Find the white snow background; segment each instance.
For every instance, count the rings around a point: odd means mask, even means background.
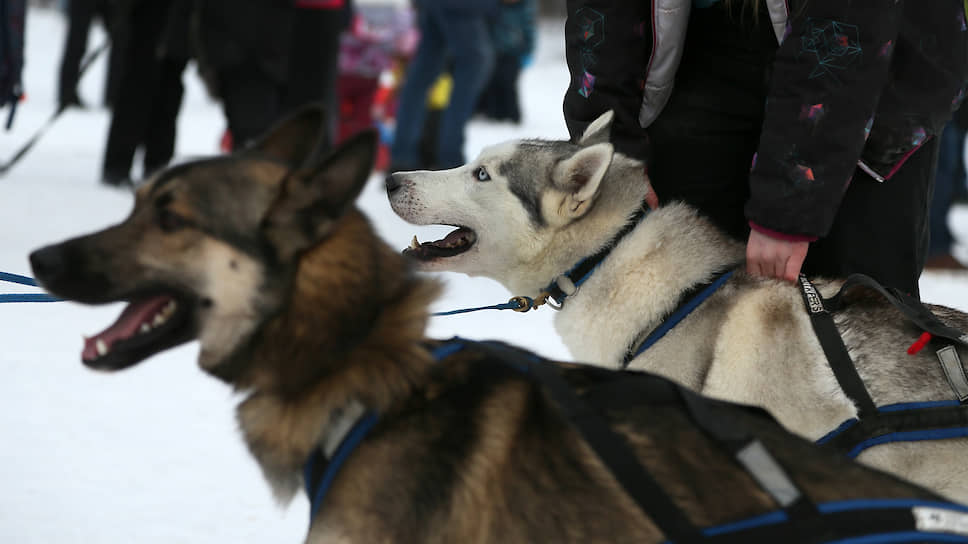
[[[127,371],[107,375],[89,370],[80,364],[81,334],[92,334],[112,323],[122,306],[91,307],[60,302],[0,304],[0,543],[221,543],[302,542],[308,522],[308,502],[300,495],[286,510],[278,507],[238,434],[234,417],[236,398],[225,385],[201,372],[196,365],[197,346],[192,344],[160,354]],[[0,271],[31,275],[26,255],[40,246],[104,227],[126,217],[133,201],[130,194],[100,185],[99,174],[109,115],[100,105],[106,60],[103,55],[84,77],[79,92],[92,109],[67,111],[22,162],[0,180]],[[567,138],[561,112],[561,97],[568,80],[563,51],[562,23],[542,23],[536,59],[520,81],[525,120],[518,126],[475,120],[469,125],[466,152],[472,158],[483,146],[518,137]],[[29,97],[20,106],[12,132],[0,133],[0,160],[5,161],[44,123],[55,107],[57,74],[66,26],[60,13],[32,7],[28,13],[25,87]],[[440,338],[459,335],[471,338],[508,340],[554,358],[569,358],[551,326],[552,310],[524,313],[490,311],[434,319],[428,334]],[[224,122],[220,108],[206,94],[192,66],[185,72],[186,93],[179,119],[176,160],[215,153]],[[394,247],[404,248],[415,233],[424,241],[442,233],[440,229],[410,227],[389,210],[380,174],[372,176],[360,202],[383,236]],[[506,301],[510,293],[493,281],[445,273],[448,289],[433,310],[482,306]],[[921,282],[924,300],[968,310],[968,276],[926,273]],[[963,238],[968,236],[968,209],[959,207],[952,213],[952,224]],[[0,292],[35,292],[39,290],[0,282]],[[103,41],[104,34],[95,29],[90,40],[91,48]]]

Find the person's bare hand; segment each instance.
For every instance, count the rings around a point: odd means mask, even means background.
[[[796,281],[809,247],[809,242],[784,240],[771,237],[754,229],[751,231],[747,246],[746,257],[747,271],[750,275],[762,277],[780,279],[792,282]]]

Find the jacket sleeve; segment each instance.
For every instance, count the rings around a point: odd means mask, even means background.
[[[746,206],[746,216],[752,223],[785,234],[807,236],[824,236],[828,231],[860,157],[895,55],[904,2],[892,0],[871,0],[863,2],[844,2],[840,0],[811,0],[791,15],[786,36],[776,53],[759,147],[752,166],[750,181],[751,196]]]
[[[564,119],[573,141],[579,138],[590,123],[606,111],[612,110],[615,115],[612,127],[611,140],[620,152],[642,160],[646,160],[648,142],[645,130],[640,127],[638,116],[642,101],[644,81],[652,50],[651,7],[650,2],[602,0],[568,0],[565,27],[565,49],[570,81],[563,100]]]

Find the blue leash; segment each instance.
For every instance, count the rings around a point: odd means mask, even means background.
[[[31,302],[57,302],[62,300],[46,293],[4,293],[0,295],[0,303]],[[28,286],[39,287],[36,281],[32,278],[12,273],[0,272],[0,281],[4,281]]]
[[[537,307],[532,298],[524,296],[515,296],[505,303],[481,307],[452,310],[453,311],[437,312],[430,315],[435,316],[446,316],[484,310],[512,310],[520,312],[524,312]]]

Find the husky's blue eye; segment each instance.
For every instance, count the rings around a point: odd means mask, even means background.
[[[475,172],[476,177],[478,181],[487,181],[491,180],[491,178],[487,171],[483,166],[479,166]]]

